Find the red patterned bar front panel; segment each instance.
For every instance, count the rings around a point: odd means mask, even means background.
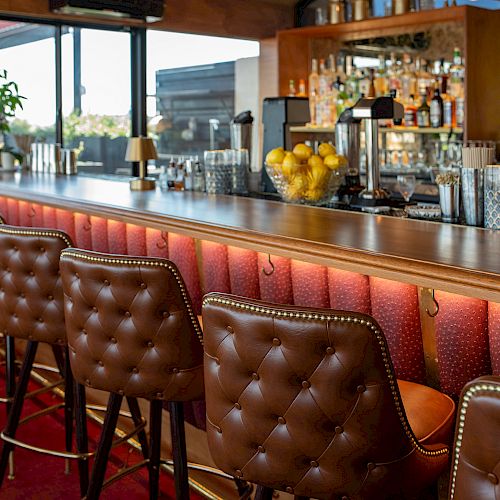
[[[32,226],[32,220],[33,216],[31,203],[24,201],[19,201],[19,226],[30,227]]]
[[[98,252],[109,253],[107,219],[95,216],[91,216],[91,229],[92,249]]]
[[[147,256],[146,231],[145,227],[135,225],[131,224],[126,224],[127,251],[128,255],[135,256]]]
[[[201,314],[201,302],[202,298],[195,243],[194,239],[189,237],[172,233],[169,233],[168,237],[169,249],[169,257],[176,265],[181,273],[193,303],[193,306],[197,314]]]
[[[312,307],[329,308],[329,302],[328,277],[327,267],[295,260],[291,260],[291,273],[294,304],[301,306]]]
[[[107,230],[108,232],[108,240],[109,252],[114,254],[127,255],[127,233],[126,224],[122,222],[113,220],[108,220]]]
[[[43,206],[43,227],[46,228],[56,228],[57,226],[56,213],[56,209],[51,207],[45,206]]]
[[[84,214],[78,213],[74,213],[75,226],[76,246],[83,249],[90,250],[92,249],[91,227],[91,223],[90,216]]]
[[[56,227],[61,230],[65,232],[69,235],[72,240],[75,245],[76,243],[76,237],[74,216],[72,212],[60,209],[56,209]]]
[[[167,232],[158,230],[150,228],[146,228],[146,237],[147,255],[153,257],[168,258],[168,236]]]
[[[19,210],[18,201],[15,199],[8,198],[7,201],[7,220],[8,224],[13,225],[19,225]]]
[[[491,362],[493,374],[500,375],[500,303],[488,302],[488,327]]]
[[[201,241],[202,262],[203,284],[203,293],[216,292],[230,293],[230,283],[228,265],[228,253],[226,245],[207,241]]]
[[[227,246],[228,256],[229,275],[231,287],[231,293],[245,297],[259,299],[260,297],[257,257],[257,253],[254,251],[231,246]]]
[[[290,259],[258,253],[258,273],[261,299],[267,301],[284,304],[293,304],[293,296],[291,272],[291,264]]]
[[[489,351],[487,302],[479,299],[471,298],[440,291],[436,291],[436,299],[439,305],[439,312],[435,319],[436,331],[436,341],[441,389],[446,393],[458,397],[464,384],[479,376],[491,373],[491,367]]]
[[[3,197],[0,197],[0,214],[5,221],[7,224],[8,222],[8,205],[7,198]]]
[[[328,277],[330,301],[330,306],[332,309],[345,310],[369,314],[371,313],[370,288],[369,277],[364,275],[347,271],[332,268],[328,268]]]
[[[370,290],[372,314],[380,325],[386,337],[389,347],[391,358],[398,378],[425,384],[426,377],[417,288],[416,286],[374,277],[370,277]]]

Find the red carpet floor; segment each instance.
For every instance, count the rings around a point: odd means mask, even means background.
[[[17,448],[15,452],[15,480],[5,479],[0,494],[0,500],[71,500],[80,498],[77,467],[76,461],[72,461],[70,475],[64,473],[64,460]],[[64,450],[64,429],[62,412],[36,419],[20,427],[17,437],[32,444],[49,448]],[[101,496],[103,500],[135,499],[139,500],[148,498],[148,472],[144,469],[120,480],[104,490]],[[107,471],[107,477],[123,467],[125,463],[132,464],[143,459],[139,452],[124,444],[113,449]],[[26,400],[24,407],[23,416],[59,401],[52,393],[47,393],[34,400]],[[172,476],[162,472],[160,481],[161,499],[175,499]],[[89,448],[93,449],[100,433],[100,427],[89,420]],[[0,428],[4,427],[6,419],[5,406],[0,404]],[[201,497],[191,491],[191,500],[201,500]],[[3,393],[4,381],[0,373],[0,392]],[[37,388],[32,382],[30,390]]]

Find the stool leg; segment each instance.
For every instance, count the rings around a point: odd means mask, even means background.
[[[137,398],[127,397],[127,401],[133,421],[136,426],[141,425],[142,421],[141,413]],[[147,437],[146,433],[143,428],[138,434],[138,439],[140,443],[143,456],[146,461],[149,457],[149,450]]]
[[[274,490],[271,488],[266,487],[258,485],[256,491],[255,500],[272,500]]]
[[[64,349],[65,354],[64,359],[64,371],[63,375],[65,382],[65,404],[64,408],[65,420],[65,437],[66,451],[72,452],[73,437],[74,407],[74,383],[70,364],[68,348],[67,345]],[[65,473],[70,474],[70,460],[66,458],[65,465]]]
[[[96,500],[99,498],[103,483],[108,459],[113,438],[116,427],[123,396],[119,395],[115,393],[111,393],[108,402],[105,419],[98,445],[96,456],[92,470],[87,496],[87,500]]]
[[[82,385],[75,382],[75,404],[76,436],[76,447],[77,453],[88,453],[88,440],[86,414],[86,402],[85,387]],[[80,495],[82,498],[87,494],[89,479],[88,459],[78,459],[79,476],[80,486]]]
[[[9,399],[13,397],[15,392],[16,378],[16,372],[15,341],[13,336],[5,336],[6,370],[5,374],[6,394],[7,401],[6,406],[6,412],[8,417],[11,406]],[[15,476],[14,456],[12,451],[9,457],[9,470],[8,479],[12,480]]]
[[[150,500],[156,500],[159,495],[159,480],[160,466],[162,419],[163,406],[161,400],[152,400],[150,407],[150,444],[149,467],[150,495]],[[186,499],[189,497],[183,497]]]
[[[189,499],[189,489],[188,476],[187,457],[185,435],[184,419],[183,412],[183,402],[168,402],[168,408],[170,415],[172,447],[172,452],[174,464],[174,478],[176,494],[176,500],[185,500]]]
[[[27,388],[38,345],[37,341],[29,341],[26,347],[25,355],[11,408],[8,417],[7,424],[4,430],[4,434],[10,437],[15,437],[19,422],[24,402],[24,398]],[[0,459],[0,487],[1,487],[9,461],[9,454],[14,450],[14,445],[8,442],[4,442]]]

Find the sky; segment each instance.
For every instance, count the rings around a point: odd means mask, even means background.
[[[130,109],[130,39],[128,33],[83,29],[82,34],[82,84],[86,89],[82,98],[83,113],[126,115]],[[24,108],[17,113],[17,117],[37,125],[50,125],[54,123],[55,91],[54,39],[47,39],[0,50],[0,68],[7,69],[9,77],[18,83],[20,93],[27,97]],[[153,96],[155,92],[155,74],[156,70],[229,61],[259,55],[259,43],[252,41],[154,31],[149,31],[147,43],[147,93]],[[63,100],[63,115],[69,114],[73,108],[73,36],[69,33],[63,36],[62,44]],[[150,102],[149,116],[154,115],[154,98]]]

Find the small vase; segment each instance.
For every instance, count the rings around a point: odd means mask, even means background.
[[[8,152],[1,152],[0,159],[1,157],[1,168],[7,170],[13,170],[15,165],[15,163],[14,165],[15,160],[14,156]]]

